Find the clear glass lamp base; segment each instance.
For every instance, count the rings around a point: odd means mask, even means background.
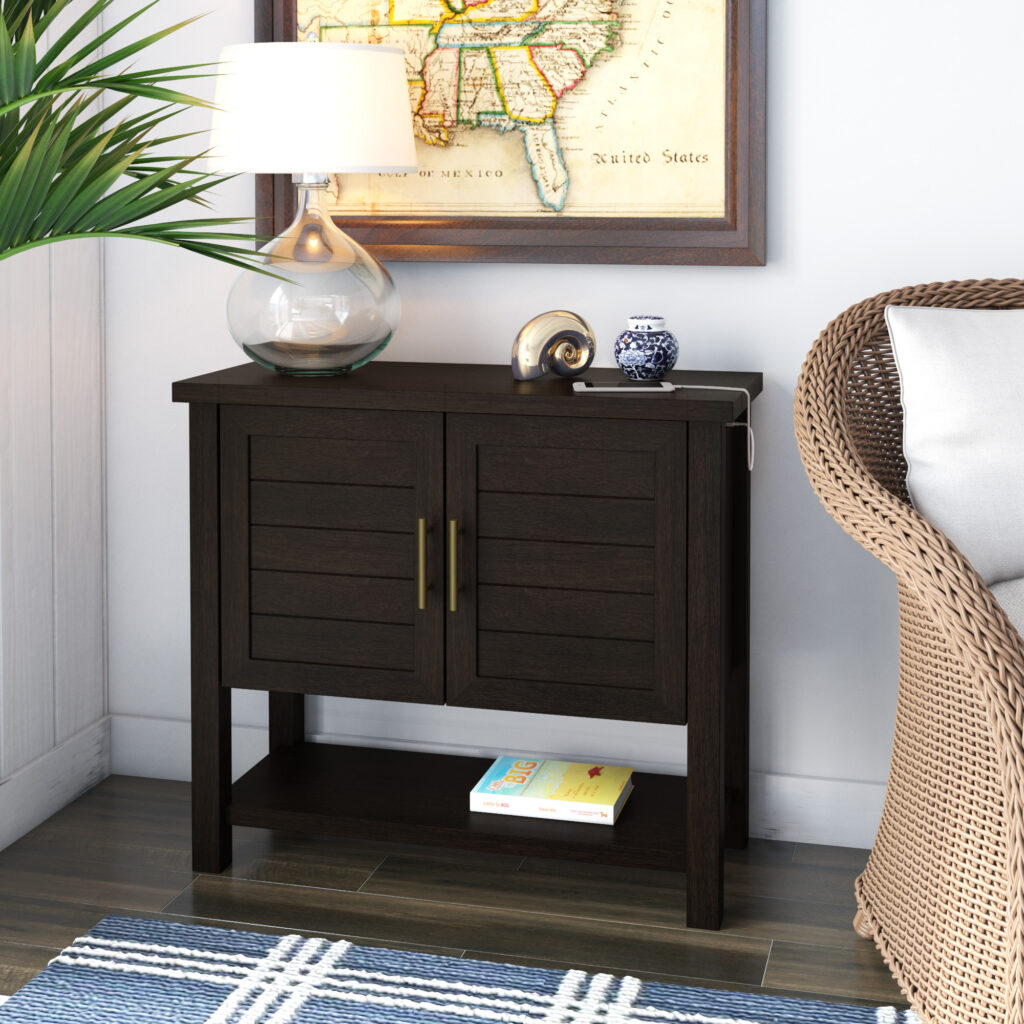
[[[293,376],[327,376],[351,371],[373,359],[389,343],[400,318],[400,299],[388,271],[371,255],[334,225],[326,205],[326,184],[299,185],[299,209],[296,218],[284,232],[261,249],[264,266],[274,277],[244,269],[231,288],[226,307],[231,335],[250,359],[269,369]]]

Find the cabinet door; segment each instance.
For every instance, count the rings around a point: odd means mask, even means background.
[[[254,407],[221,407],[222,673],[225,686],[432,703],[443,701],[442,522],[442,414]],[[419,521],[426,520],[425,555],[426,609],[419,608]]]
[[[676,723],[685,722],[686,466],[686,424],[673,422],[531,417],[448,415],[447,420],[447,513],[458,525],[455,566],[459,590],[456,610],[447,612],[447,700],[450,704],[558,714]]]

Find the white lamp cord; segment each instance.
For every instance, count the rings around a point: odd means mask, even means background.
[[[696,390],[710,390],[734,392],[742,392],[746,397],[746,411],[747,417],[746,422],[738,421],[726,422],[725,427],[741,427],[747,430],[747,456],[748,472],[753,470],[755,458],[755,439],[752,424],[752,399],[748,389],[740,387],[725,386],[678,384],[674,384],[675,390],[691,389]]]

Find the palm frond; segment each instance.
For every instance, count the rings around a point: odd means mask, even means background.
[[[83,79],[94,79],[106,70],[134,57],[144,49],[197,20],[199,17],[193,17],[128,44],[109,54],[103,55],[73,73],[75,77]],[[159,0],[154,0],[149,4],[144,6],[92,40],[61,65],[55,67],[50,75],[58,75],[62,79],[70,78],[72,68],[82,63],[86,57],[99,50],[102,44],[121,32],[126,27],[153,6]]]
[[[258,257],[245,245],[252,237],[244,233],[235,236],[241,245],[233,246],[205,240],[191,233],[174,234],[149,231],[143,224],[118,230],[101,232],[91,231],[55,235],[42,239],[28,241],[5,251],[0,251],[0,261],[26,251],[54,242],[93,238],[123,238],[144,240],[178,247],[238,268],[254,270],[277,278],[281,276],[265,269],[260,264]]]
[[[242,219],[213,216],[145,223],[183,202],[209,206],[209,191],[226,178],[197,170],[194,163],[204,154],[170,153],[195,134],[161,128],[184,108],[212,106],[182,89],[180,85],[215,73],[209,63],[140,68],[135,65],[145,50],[197,20],[193,17],[127,42],[128,30],[160,0],[151,0],[105,29],[99,22],[115,0],[87,0],[83,11],[40,53],[38,38],[78,0],[0,0],[0,260],[49,242],[82,237],[127,237],[171,245],[240,267],[260,267],[261,259],[253,250],[254,235],[224,229],[242,223]],[[132,105],[137,98],[157,103],[135,114]]]
[[[21,33],[26,22],[31,19],[37,27],[37,36],[45,31],[55,17],[61,13],[72,0],[10,0],[6,0],[2,5],[2,15],[12,35],[16,37]]]
[[[45,55],[39,59],[39,71],[41,75],[72,45],[85,36],[85,42],[79,53],[83,59],[151,8],[159,0],[153,0],[111,28],[100,32],[90,40],[86,35],[86,31],[99,24],[103,13],[115,0],[97,0],[82,13],[58,38],[48,49]],[[68,69],[80,61],[74,56],[64,62],[60,67]],[[48,88],[44,81],[40,87]]]

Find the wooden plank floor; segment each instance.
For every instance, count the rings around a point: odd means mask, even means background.
[[[59,950],[107,914],[130,914],[275,932],[292,931],[381,945],[541,966],[574,967],[681,983],[857,1002],[906,1005],[873,945],[853,934],[853,880],[865,862],[866,851],[752,840],[748,850],[728,854],[725,927],[718,933],[684,928],[685,875],[306,836],[236,828],[233,865],[221,875],[196,875],[190,870],[189,791],[187,784],[113,776],[0,854],[0,993],[12,993],[38,972]]]

